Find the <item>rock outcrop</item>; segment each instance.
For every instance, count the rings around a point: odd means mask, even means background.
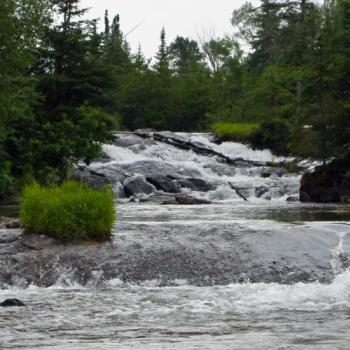
[[[26,305],[23,302],[17,299],[6,299],[6,300],[0,303],[0,307],[23,307]]]
[[[314,172],[305,174],[302,178],[300,192],[300,201],[303,202],[328,203],[350,203],[350,154],[348,156],[342,159],[335,160],[328,164],[328,165],[317,167]]]

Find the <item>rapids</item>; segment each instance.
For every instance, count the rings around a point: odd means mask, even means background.
[[[112,241],[106,244],[50,245],[34,252],[21,244],[21,230],[0,230],[0,302],[8,298],[17,298],[24,302],[26,307],[0,308],[0,349],[61,349],[66,350],[105,349],[162,349],[166,350],[195,349],[267,349],[350,349],[350,303],[350,206],[303,204],[285,201],[288,196],[298,197],[299,175],[274,172],[266,162],[280,161],[268,151],[255,151],[244,145],[229,143],[217,145],[206,135],[175,134],[175,138],[192,142],[179,147],[152,137],[126,134],[117,136],[114,144],[104,146],[105,156],[89,166],[81,165],[83,174],[112,182],[118,198],[117,212],[118,220],[114,228]],[[150,193],[125,193],[125,188],[136,173],[143,182],[161,175],[176,184],[177,193],[211,201],[211,204],[190,206],[174,204],[158,205],[175,195],[153,186]],[[229,183],[240,189],[248,201],[238,196]],[[261,187],[265,187],[263,196],[257,196]]]

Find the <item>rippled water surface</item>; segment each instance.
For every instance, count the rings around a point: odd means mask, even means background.
[[[339,239],[329,253],[330,264],[338,270],[331,284],[301,283],[285,285],[274,283],[233,283],[226,285],[210,285],[202,287],[191,285],[184,279],[174,280],[172,286],[163,287],[157,279],[129,284],[117,279],[107,280],[102,284],[83,287],[68,279],[50,288],[40,288],[33,286],[23,289],[13,287],[0,289],[0,299],[17,297],[27,304],[25,308],[0,308],[0,349],[7,349],[208,349],[350,349],[350,272],[342,268],[339,254],[349,251],[349,243],[345,239],[350,232],[349,217],[350,207],[289,205],[275,202],[267,205],[234,203],[228,204],[192,207],[172,206],[159,206],[146,204],[120,205],[118,209],[119,222],[114,236],[127,235],[130,227],[135,231],[139,225],[141,233],[147,236],[148,228],[162,231],[163,224],[182,225],[185,236],[187,227],[196,227],[198,234],[211,223],[238,222],[249,230],[269,227],[282,233],[287,227],[297,229],[302,226],[307,230],[334,232]]]
[[[298,203],[300,176],[269,165],[284,160],[275,157],[268,151],[255,151],[245,145],[227,142],[217,146],[210,134],[143,134],[124,133],[117,135],[113,144],[104,146],[105,157],[80,171],[93,181],[109,179],[118,198],[118,218],[112,241],[103,245],[84,244],[47,247],[41,251],[30,251],[17,242],[21,232],[0,232],[0,283],[0,299],[19,298],[27,307],[0,308],[0,349],[50,349],[75,350],[96,349],[177,350],[312,349],[319,350],[350,349],[350,206],[302,205]],[[179,202],[175,197],[179,194],[212,203],[204,206],[160,205]],[[318,165],[305,162],[308,167]]]

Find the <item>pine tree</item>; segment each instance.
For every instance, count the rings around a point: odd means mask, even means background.
[[[155,69],[158,73],[168,75],[166,74],[170,74],[169,59],[169,53],[166,42],[166,34],[164,26],[161,31],[160,39],[161,41],[158,51],[156,55],[156,62],[154,66]]]

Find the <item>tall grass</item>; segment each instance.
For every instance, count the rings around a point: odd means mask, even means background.
[[[215,136],[219,139],[223,141],[249,142],[251,138],[254,133],[258,128],[258,124],[248,123],[216,123],[212,125],[212,131]]]
[[[21,200],[20,211],[21,223],[26,232],[36,234],[43,234],[72,241],[85,239],[101,240],[105,240],[110,237],[113,224],[115,220],[115,214],[114,199],[112,191],[107,187],[100,190],[92,189],[86,185],[78,182],[69,181],[60,186],[56,186],[47,188],[36,184],[29,185],[24,190]]]

